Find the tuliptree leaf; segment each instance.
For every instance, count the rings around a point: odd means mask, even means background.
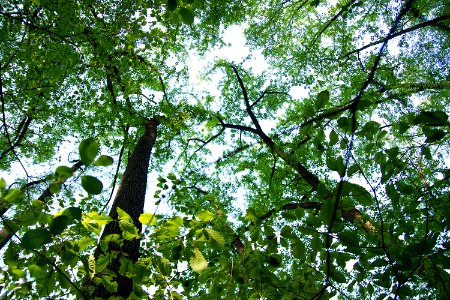
[[[87,138],[80,143],[79,148],[79,152],[81,160],[82,161],[84,165],[90,165],[94,160],[97,155],[99,150],[99,146],[97,142],[94,138]]]
[[[41,247],[45,244],[52,242],[51,233],[47,229],[41,228],[36,228],[38,229],[33,229],[26,232],[23,236],[21,242],[21,246],[26,249],[31,250],[37,249]]]
[[[95,195],[100,194],[103,188],[103,186],[102,182],[95,177],[87,175],[88,176],[82,176],[81,181],[82,186],[89,194],[93,194]]]

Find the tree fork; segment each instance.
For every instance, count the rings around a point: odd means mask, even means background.
[[[143,212],[146,190],[148,169],[151,152],[156,140],[159,122],[155,117],[145,122],[145,132],[138,142],[132,154],[129,159],[109,215],[114,220],[105,226],[101,239],[111,234],[117,234],[121,236],[122,232],[117,221],[118,216],[117,211],[118,207],[128,213],[133,220],[135,226],[141,231],[142,225],[138,219]],[[139,238],[131,240],[124,240],[122,247],[114,243],[108,243],[108,256],[112,253],[118,253],[117,257],[111,258],[108,269],[116,274],[116,281],[118,285],[118,290],[114,293],[109,292],[101,283],[97,286],[92,295],[106,299],[113,295],[127,298],[133,290],[133,283],[132,279],[118,273],[120,266],[120,258],[127,258],[134,262],[138,261],[140,242]],[[97,260],[102,252],[100,245],[98,245],[94,255]]]

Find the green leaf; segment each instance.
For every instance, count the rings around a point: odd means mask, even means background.
[[[318,110],[322,108],[328,104],[330,98],[330,94],[328,90],[323,90],[325,91],[322,91],[318,94],[315,102],[315,106],[316,110]]]
[[[163,257],[159,257],[156,262],[158,268],[162,275],[166,276],[170,276],[171,275],[171,271],[170,262],[169,260]]]
[[[168,9],[171,10],[175,10],[177,7],[177,0],[168,0]]]
[[[152,213],[144,213],[140,215],[139,220],[141,223],[150,226],[154,226],[157,224],[157,220],[156,216]]]
[[[101,283],[103,284],[107,291],[111,292],[112,293],[116,292],[118,288],[118,283],[115,281],[114,281],[112,276],[106,275],[102,275],[101,278]]]
[[[206,260],[203,255],[198,248],[194,248],[194,251],[193,256],[190,257],[190,265],[194,272],[199,273],[203,272],[208,266],[208,262]]]
[[[100,194],[103,188],[103,186],[102,182],[95,177],[87,175],[88,176],[82,176],[81,181],[82,186],[89,194],[93,194],[95,195]]]
[[[71,219],[70,221],[69,217],[68,217],[64,215],[60,215],[60,216],[55,217],[52,221],[49,228],[51,233],[55,235],[61,234],[70,224]]]
[[[66,216],[71,220],[69,221],[76,220],[81,220],[82,215],[82,211],[80,208],[76,207],[70,207],[68,208],[67,208],[63,211],[62,215]]]
[[[33,229],[26,232],[23,236],[21,242],[21,246],[26,249],[28,250],[32,250],[37,249],[41,247],[45,244],[52,242],[51,233],[46,229],[40,228],[36,228],[38,229]]]
[[[446,134],[447,133],[441,130],[424,130],[425,135],[426,133],[427,138],[425,142],[427,143],[431,143],[436,142],[444,138]]]
[[[107,166],[112,165],[114,161],[112,157],[105,155],[101,155],[94,163],[93,165],[96,166]]]
[[[442,125],[446,124],[448,120],[448,116],[445,112],[441,111],[422,111],[414,118],[413,123],[415,125],[419,124],[430,125]]]
[[[340,177],[343,177],[345,174],[345,167],[343,158],[340,156],[336,157],[338,158],[331,157],[331,154],[328,154],[326,159],[326,163],[329,169],[333,171],[335,171],[339,173]]]
[[[30,273],[30,277],[31,276],[37,279],[44,279],[48,278],[49,274],[43,269],[39,266],[35,264],[32,264],[28,266],[28,269]]]
[[[214,213],[209,211],[201,211],[203,212],[199,212],[196,216],[200,219],[200,221],[204,222],[208,222],[214,217]]]
[[[61,190],[61,183],[55,182],[54,182],[49,185],[49,191],[53,194],[58,194]]]
[[[192,9],[183,7],[180,7],[180,14],[184,22],[189,25],[193,23],[194,19],[194,15]]]
[[[25,195],[23,191],[19,189],[9,189],[6,193],[2,200],[4,200],[9,203],[18,203],[22,201],[25,197]]]
[[[55,172],[57,179],[61,180],[65,180],[69,178],[73,175],[73,171],[71,168],[64,166],[60,166],[56,168]]]
[[[6,186],[6,181],[2,178],[0,178],[0,190],[4,190]]]
[[[342,186],[342,195],[345,196],[353,196],[361,205],[368,206],[374,203],[374,199],[370,193],[363,187],[357,184],[352,183],[345,181],[343,181]]]
[[[99,146],[95,139],[93,138],[87,138],[80,143],[79,148],[79,153],[82,161],[85,166],[90,165],[94,160],[97,155],[99,150]]]
[[[209,228],[206,228],[204,229],[212,240],[221,248],[223,248],[225,244],[225,240],[221,233],[218,232],[213,229]]]
[[[330,143],[329,141],[330,146],[334,145],[338,142],[339,138],[338,134],[333,130],[330,133],[329,137]]]

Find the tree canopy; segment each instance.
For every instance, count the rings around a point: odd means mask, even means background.
[[[87,299],[104,298],[119,299],[125,279],[130,299],[357,299],[450,299],[450,119],[450,3],[437,0],[333,0],[264,1],[140,0],[16,0],[0,2],[0,98],[1,102],[0,171],[1,253],[0,294],[3,299]],[[148,162],[131,162],[149,131],[149,124],[160,124],[145,157],[150,156],[149,179],[143,178],[146,203],[144,211],[128,201],[133,213],[112,201],[126,183],[123,178]],[[243,30],[249,55],[236,61],[219,56],[206,64],[203,59],[217,49],[229,49],[223,34],[232,27]],[[266,68],[257,70],[252,63],[257,52],[262,54]],[[139,245],[139,254],[126,252],[121,247],[128,244]],[[106,225],[118,229],[99,239]],[[199,74],[192,74],[196,64],[206,65]]]

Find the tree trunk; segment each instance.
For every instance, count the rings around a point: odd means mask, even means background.
[[[110,216],[113,220],[105,226],[101,239],[111,234],[117,234],[122,236],[122,232],[117,221],[118,218],[117,209],[119,207],[130,215],[140,233],[142,226],[138,219],[143,212],[146,190],[147,180],[147,176],[151,151],[156,140],[158,121],[153,118],[146,122],[144,135],[139,140],[129,160],[111,209]],[[97,285],[92,295],[106,299],[114,295],[126,298],[130,295],[133,290],[133,283],[132,279],[119,274],[120,263],[119,259],[125,257],[134,262],[138,260],[140,243],[139,239],[124,240],[122,246],[115,243],[109,243],[107,256],[113,253],[118,253],[116,258],[111,257],[108,269],[116,274],[116,281],[118,285],[118,290],[114,293],[109,292],[102,284]],[[103,252],[99,245],[94,253],[96,261]]]

